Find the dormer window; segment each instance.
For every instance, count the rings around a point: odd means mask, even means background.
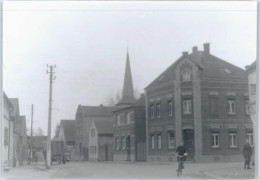
[[[189,71],[184,71],[182,75],[182,80],[183,82],[187,82],[191,81],[191,72]]]

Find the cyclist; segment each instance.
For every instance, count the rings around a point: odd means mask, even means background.
[[[177,146],[176,152],[178,155],[178,163],[179,161],[178,170],[177,168],[178,175],[182,173],[182,169],[184,169],[184,165],[183,167],[184,162],[186,159],[186,155],[187,155],[185,147],[184,148],[183,143],[182,141],[178,147]]]

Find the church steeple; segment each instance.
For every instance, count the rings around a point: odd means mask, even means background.
[[[131,72],[129,56],[128,49],[127,47],[127,53],[126,62],[125,71],[124,82],[122,94],[122,97],[118,105],[129,105],[133,104],[136,100],[134,97],[134,94],[133,85]]]

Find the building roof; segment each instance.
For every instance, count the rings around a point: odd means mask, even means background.
[[[63,128],[63,130],[66,141],[75,141],[75,129],[76,121],[74,120],[61,120],[60,123],[60,128]]]
[[[174,76],[173,75],[173,70],[182,60],[187,59],[194,63],[195,65],[199,67],[200,71],[200,76],[215,77],[222,78],[241,79],[246,79],[247,77],[245,70],[242,69],[219,58],[215,56],[204,50],[205,51],[197,51],[193,52],[190,54],[184,54],[179,58],[161,74],[144,89],[148,89],[157,85],[165,82],[172,81]]]
[[[25,126],[26,128],[26,118],[25,116],[19,116],[15,118],[14,121],[14,132],[19,135],[21,136],[25,133],[27,132],[25,132],[24,131],[23,133],[24,127]],[[26,131],[26,129],[25,127],[25,131]]]
[[[131,69],[130,65],[129,54],[127,50],[127,54],[125,70],[124,82],[123,86],[122,97],[120,101],[119,101],[117,105],[129,105],[133,104],[136,100],[134,96],[133,84],[132,80]]]
[[[113,111],[120,108],[122,106],[111,106],[113,107],[109,106],[85,106],[79,105],[77,110],[77,114],[80,113],[83,115],[81,116],[108,116],[112,115],[112,111]]]
[[[115,110],[112,112],[117,112],[123,110],[134,107],[138,107],[143,106],[144,108],[145,104],[145,96],[142,94],[140,98],[132,105],[121,106],[121,108]]]
[[[11,116],[19,116],[20,115],[19,106],[19,102],[18,98],[9,98],[9,99],[13,106],[14,107],[12,113],[11,111]]]
[[[247,72],[255,71],[256,69],[256,63],[258,62],[254,61],[253,63],[245,67]]]
[[[97,128],[98,134],[113,134],[113,122],[111,121],[94,121],[96,128]]]
[[[7,103],[11,109],[12,107],[13,109],[13,106],[11,102],[10,101],[10,100],[4,91],[3,92],[3,98],[4,102],[8,102]]]

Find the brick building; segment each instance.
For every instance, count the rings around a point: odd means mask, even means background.
[[[252,129],[252,123],[249,116],[248,95],[248,87],[247,75],[245,71],[211,54],[210,53],[210,44],[205,42],[203,51],[199,51],[197,47],[192,47],[192,53],[184,52],[181,57],[177,60],[149,85],[145,89],[146,93],[147,133],[147,137],[148,161],[176,161],[176,157],[170,154],[174,151],[182,140],[189,154],[188,159],[196,161],[219,161],[223,160],[230,161],[240,160],[244,157],[241,154],[246,138],[253,138]]]
[[[126,160],[131,161],[146,161],[146,136],[145,129],[146,131],[145,124],[145,97],[141,95],[141,98],[135,103],[124,108],[114,111],[114,161],[122,161]]]

